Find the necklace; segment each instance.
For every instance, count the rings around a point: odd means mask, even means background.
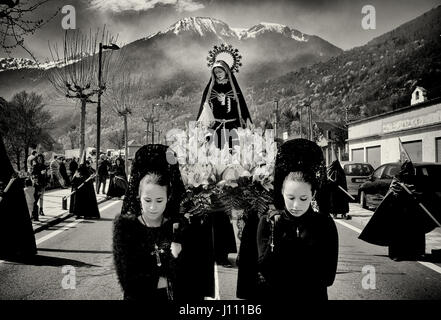
[[[141,212],[141,215],[140,215],[144,225],[147,227],[150,227],[145,220]],[[164,216],[163,215],[161,221],[160,226],[162,226],[164,220]]]

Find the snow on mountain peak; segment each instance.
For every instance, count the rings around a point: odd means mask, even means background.
[[[206,17],[188,17],[182,19],[173,25],[168,29],[164,33],[172,32],[177,35],[183,32],[188,31],[192,31],[197,33],[202,36],[209,34],[215,34],[220,37],[237,37],[236,33],[230,28],[227,24],[220,20]]]
[[[298,41],[304,42],[308,42],[308,36],[297,30],[291,28],[285,25],[274,23],[262,22],[248,29],[246,33],[242,33],[240,39],[251,38],[255,38],[258,36],[268,32],[272,32],[279,33],[285,36]]]

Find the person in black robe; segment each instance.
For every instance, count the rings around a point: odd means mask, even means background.
[[[113,232],[113,251],[116,270],[119,281],[124,292],[124,299],[131,300],[138,300],[146,302],[176,300],[202,300],[204,295],[202,283],[203,279],[200,270],[207,265],[203,262],[204,252],[196,252],[198,248],[191,246],[198,243],[199,225],[194,220],[191,226],[180,209],[180,202],[185,192],[178,164],[167,161],[176,155],[164,145],[156,144],[144,145],[137,151],[132,166],[132,172],[127,193],[124,199],[121,214],[115,218]],[[150,190],[145,188],[159,188],[159,193]],[[158,201],[155,205],[154,199]]]
[[[237,134],[235,129],[240,128],[244,128],[252,123],[251,117],[248,108],[241,90],[235,77],[228,64],[220,59],[213,64],[211,72],[211,77],[203,93],[200,108],[197,117],[198,121],[206,121],[204,114],[208,109],[204,111],[204,108],[209,108],[214,119],[207,119],[213,123],[209,126],[216,134],[213,139],[217,147],[222,149],[228,139],[230,148],[239,143]],[[225,130],[230,130],[229,134]]]
[[[93,179],[87,180],[91,175],[90,171],[85,163],[82,163],[78,168],[71,182],[72,187],[72,191],[75,191],[75,193],[71,195],[70,207],[69,212],[73,213],[77,218],[83,217],[87,219],[100,219],[100,214],[94,189],[93,183]]]
[[[67,174],[67,171],[65,163],[65,159],[62,157],[61,159],[60,157],[59,170],[60,174],[64,181],[66,187],[70,185],[70,180]]]
[[[244,229],[239,260],[238,297],[249,299],[267,300],[327,300],[327,287],[333,284],[336,273],[338,254],[338,235],[335,224],[329,214],[327,203],[328,195],[326,169],[321,149],[315,143],[305,139],[294,139],[285,143],[279,148],[276,159],[274,177],[273,207],[257,222],[255,217]],[[302,186],[301,193],[293,192],[292,188],[298,185]],[[298,208],[298,201],[304,207]],[[257,224],[257,231],[252,230]],[[246,275],[245,281],[241,279]]]
[[[48,182],[48,177],[47,173],[48,167],[45,163],[44,154],[38,154],[33,161],[34,164],[32,168],[32,174],[34,182],[35,189],[34,198],[35,199],[33,208],[32,212],[32,216],[34,221],[39,221],[39,215],[44,216],[43,207],[43,199],[46,186]],[[40,207],[37,205],[40,204]]]
[[[107,197],[122,197],[126,193],[127,185],[127,178],[125,170],[124,160],[120,157],[115,160],[115,164],[114,164],[109,172],[110,179],[109,186],[107,193]]]
[[[37,250],[34,233],[23,188],[23,183],[17,176],[11,164],[4,145],[2,136],[0,134],[0,259],[26,259],[31,258],[36,255]],[[12,177],[16,177],[8,191],[5,190]]]
[[[69,165],[70,177],[70,182],[73,178],[74,174],[75,174],[77,169],[78,169],[78,164],[76,160],[75,161],[75,157],[72,157],[74,158],[70,161]]]
[[[408,260],[415,260],[422,259],[425,254],[425,234],[433,230],[437,225],[424,210],[420,207],[418,203],[422,203],[439,223],[441,220],[441,199],[439,195],[439,182],[432,177],[422,175],[417,177],[413,164],[409,161],[405,161],[402,166],[400,172],[396,175],[392,181],[388,192],[361,233],[359,239],[372,244],[388,247],[388,253],[390,258],[395,261]],[[404,189],[403,184],[412,192],[412,196]]]
[[[339,188],[339,186],[347,191],[347,184],[346,177],[345,173],[338,160],[334,160],[328,168],[327,172],[329,183],[329,209],[331,214],[336,218],[339,213],[343,219],[349,219],[349,216],[347,214],[349,211],[349,199],[347,195]]]

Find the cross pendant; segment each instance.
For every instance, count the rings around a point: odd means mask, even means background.
[[[162,265],[160,258],[160,253],[163,253],[164,251],[163,249],[159,249],[159,248],[156,243],[155,246],[155,250],[151,252],[151,255],[156,255],[156,259],[157,265],[158,267]]]
[[[221,105],[225,105],[225,101],[226,95],[224,93],[220,93],[222,94],[219,94],[218,98],[221,103]]]

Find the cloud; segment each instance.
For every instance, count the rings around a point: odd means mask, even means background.
[[[175,8],[179,12],[190,12],[199,10],[205,7],[203,4],[193,0],[127,0],[123,1],[117,0],[92,0],[90,6],[93,10],[94,9],[106,11],[111,11],[116,13],[120,13],[126,11],[147,11],[153,9],[158,6],[170,6]]]

